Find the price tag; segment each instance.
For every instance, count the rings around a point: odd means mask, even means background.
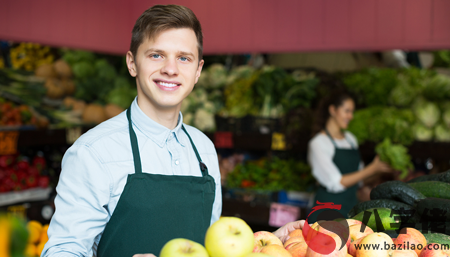
[[[19,133],[18,131],[1,131],[0,134],[0,155],[7,155],[16,154],[17,152],[17,144]]]
[[[81,127],[76,127],[72,128],[67,128],[66,131],[66,140],[67,144],[72,144],[81,136],[82,132],[82,131]]]
[[[274,150],[279,150],[281,151],[286,150],[286,146],[285,135],[281,133],[273,133],[272,136],[272,142],[271,149]]]
[[[289,222],[292,222],[298,220],[300,216],[300,208],[295,206],[286,205],[277,203],[272,203],[271,205],[270,212],[269,225],[275,227],[279,227],[283,226]]]
[[[216,148],[232,148],[234,147],[233,138],[233,134],[230,132],[215,132],[214,137],[214,145],[215,143]]]

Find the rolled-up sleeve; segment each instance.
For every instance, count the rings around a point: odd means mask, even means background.
[[[83,144],[76,144],[69,149],[64,156],[62,163],[62,169],[59,181],[56,188],[57,194],[55,201],[55,205],[56,209],[51,221],[48,231],[49,240],[46,244],[41,256],[45,257],[62,256],[92,256],[93,252],[92,248],[98,236],[102,233],[109,218],[109,214],[107,208],[110,197],[111,187],[111,178],[109,173],[96,152],[90,146]]]
[[[328,192],[334,193],[338,193],[344,191],[345,187],[341,183],[342,175],[339,170],[337,166],[333,163],[334,147],[332,144],[328,145],[326,141],[320,140],[320,138],[316,138],[310,142],[308,152],[308,159],[312,169],[312,174],[319,183],[326,188]]]

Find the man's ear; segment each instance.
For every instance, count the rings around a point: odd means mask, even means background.
[[[128,51],[126,55],[126,61],[129,72],[132,77],[136,77],[137,75],[137,69],[134,57],[131,51]]]
[[[199,63],[198,68],[196,72],[195,84],[197,83],[199,78],[201,74],[202,68],[204,64],[204,60],[201,60]]]

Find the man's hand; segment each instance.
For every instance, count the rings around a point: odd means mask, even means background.
[[[137,254],[133,255],[133,257],[157,257],[155,255],[151,254]]]
[[[304,225],[305,221],[306,220],[298,220],[300,221],[290,222],[285,225],[281,227],[273,233],[275,235],[281,240],[283,244],[289,239],[289,233],[290,233],[296,229],[302,229]]]

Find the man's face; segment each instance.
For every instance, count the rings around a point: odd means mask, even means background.
[[[143,104],[161,110],[170,110],[179,111],[183,99],[187,97],[192,90],[200,75],[203,64],[203,60],[199,61],[197,43],[197,39],[193,30],[185,28],[180,29],[172,29],[164,31],[157,35],[153,40],[147,39],[140,45],[134,58],[130,52],[127,53],[127,64],[131,75],[136,77],[139,101],[144,100]]]

